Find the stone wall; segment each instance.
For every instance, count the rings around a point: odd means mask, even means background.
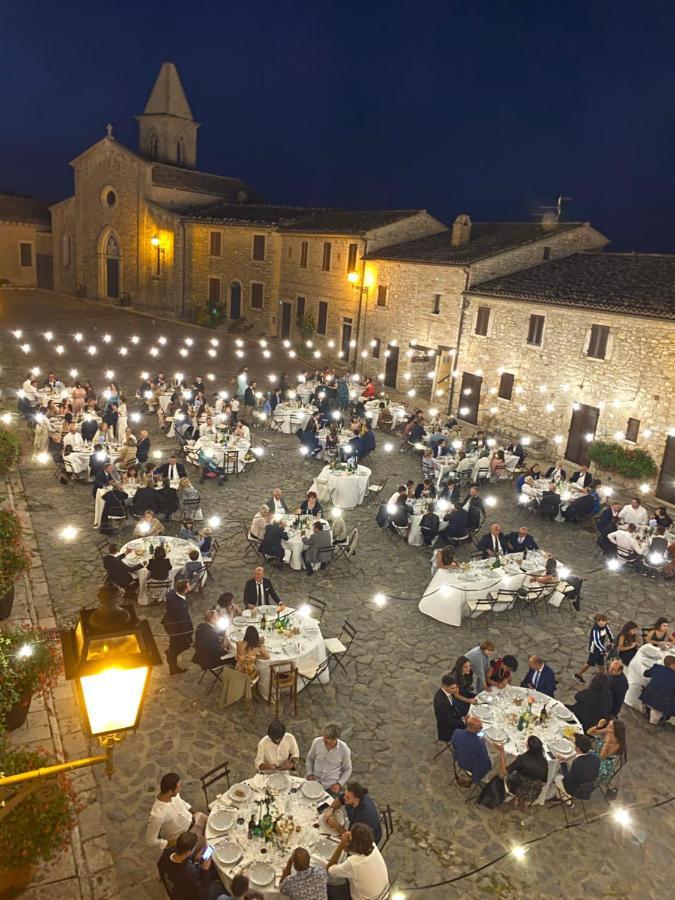
[[[37,271],[36,262],[38,247],[37,234],[38,226],[29,224],[12,223],[0,222],[0,283],[7,279],[13,287],[35,287],[37,283]],[[29,243],[31,247],[31,266],[21,266],[20,250],[20,243]]]

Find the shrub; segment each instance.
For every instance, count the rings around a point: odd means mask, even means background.
[[[309,338],[315,332],[316,324],[313,314],[310,312],[302,316],[298,324],[299,324],[300,330],[304,338]]]
[[[590,445],[589,454],[590,460],[607,471],[614,472],[627,478],[636,479],[650,477],[656,475],[658,470],[656,463],[647,451],[637,448],[627,448],[620,444],[611,442],[595,441]]]
[[[14,511],[0,509],[0,597],[4,596],[11,588],[18,577],[30,567],[30,555],[22,540],[22,526]]]
[[[57,642],[45,639],[42,631],[29,627],[0,631],[0,719],[19,701],[27,695],[46,690],[54,686],[61,670],[61,661],[59,648]],[[30,653],[21,653],[21,648],[30,647]]]
[[[225,311],[222,305],[215,303],[209,303],[197,309],[194,314],[194,323],[202,327],[214,328],[224,319]]]
[[[7,428],[0,426],[0,478],[4,478],[15,464],[18,460],[20,451],[20,443],[16,432]]]

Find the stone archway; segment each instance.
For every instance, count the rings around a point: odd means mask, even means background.
[[[107,228],[102,234],[99,244],[99,296],[111,299],[119,299],[121,291],[122,277],[122,257],[120,240],[112,228]]]

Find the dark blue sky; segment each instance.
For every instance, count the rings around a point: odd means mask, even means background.
[[[70,159],[100,137],[110,120],[120,141],[137,148],[135,114],[140,113],[162,60],[175,61],[200,128],[198,165],[204,170],[242,177],[270,202],[367,207],[425,207],[446,221],[465,211],[475,219],[525,219],[560,193],[571,196],[566,217],[590,220],[611,238],[616,249],[675,251],[675,2],[613,0],[478,0],[434,2],[385,0],[213,2],[122,0],[111,3],[3,1],[0,17],[0,187],[55,200],[71,193]]]

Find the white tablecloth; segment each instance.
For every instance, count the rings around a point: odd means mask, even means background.
[[[365,403],[366,417],[372,428],[376,428],[378,423],[381,410],[380,406],[381,400],[370,400]],[[405,416],[406,412],[404,405],[394,403],[389,403],[389,410],[392,416],[391,431],[396,428]]]
[[[540,738],[544,745],[548,766],[548,775],[547,782],[535,803],[542,806],[547,799],[555,795],[554,777],[560,772],[560,761],[552,753],[548,752],[548,742],[565,737],[573,746],[573,732],[584,732],[582,727],[575,716],[567,711],[563,704],[544,694],[519,687],[510,686],[502,689],[492,688],[479,696],[479,700],[486,698],[488,702],[481,707],[488,711],[482,719],[485,729],[493,724],[503,729],[509,737],[504,747],[507,765],[527,749],[526,742],[529,735],[533,734]],[[517,728],[517,720],[524,709],[530,695],[536,700],[532,707],[533,714],[538,717],[544,704],[549,714],[545,725],[533,724],[519,732]],[[496,746],[486,739],[486,746],[491,759],[496,765],[498,754]],[[556,709],[563,712],[570,717],[564,720],[556,716]],[[479,715],[480,706],[474,705],[471,711]],[[514,700],[522,701],[520,706],[515,705]]]
[[[315,491],[321,501],[329,502],[342,509],[347,509],[359,506],[365,498],[371,472],[367,466],[359,465],[356,472],[352,473],[345,471],[332,469],[326,465],[308,490]]]
[[[70,468],[74,474],[86,474],[91,481],[89,465],[92,453],[100,451],[100,447],[93,448],[90,444],[74,451],[64,459],[66,468]],[[114,463],[119,454],[119,450],[117,446],[106,445],[103,449],[107,455],[110,461]]]
[[[316,408],[312,406],[297,407],[284,403],[276,405],[273,415],[275,419],[279,424],[283,433],[288,434],[294,433],[299,428],[304,430],[311,415],[316,412]]]
[[[321,522],[330,535],[332,541],[332,531],[329,523],[326,519],[312,517],[312,523],[305,525],[305,519],[309,517],[302,516],[302,529],[295,528],[294,524],[296,517],[294,514],[287,514],[281,523],[289,537],[288,541],[282,541],[282,546],[286,552],[284,560],[292,569],[300,571],[303,567],[302,556],[302,552],[305,547],[303,543],[303,537],[309,537],[312,532],[312,524],[315,520]]]
[[[318,622],[311,617],[303,618],[291,608],[286,608],[281,615],[290,615],[290,625],[301,628],[300,635],[285,638],[272,631],[265,633],[265,647],[271,655],[269,660],[257,659],[256,668],[260,676],[258,687],[260,695],[266,700],[270,684],[270,667],[273,663],[291,661],[297,666],[310,662],[319,664],[326,659],[325,643]],[[247,609],[242,614],[242,619],[250,619],[250,624],[254,624],[262,636],[260,623],[264,611],[268,621],[268,629],[277,617],[276,606],[262,606],[257,609],[258,615],[255,619],[251,617],[251,611]],[[228,627],[228,638],[234,647],[236,641],[243,639],[246,626],[233,623]],[[322,684],[328,683],[329,678],[327,670],[321,677]],[[305,686],[299,677],[298,682],[298,691]]]
[[[104,498],[112,489],[112,484],[106,487],[97,489],[96,494],[94,508],[94,526],[97,527],[100,525],[104,504]],[[127,504],[134,498],[138,485],[122,485],[122,489],[128,496]]]
[[[242,438],[238,438],[230,437],[229,441],[227,445],[217,443],[210,437],[203,437],[194,442],[189,442],[187,445],[196,451],[203,449],[205,454],[211,457],[219,467],[223,467],[224,463],[225,450],[236,450],[238,454],[238,468],[241,473],[245,466],[245,458],[250,448],[250,442]]]
[[[141,563],[147,563],[150,557],[150,544],[156,547],[162,544],[166,552],[166,556],[170,559],[172,566],[168,579],[173,584],[174,579],[189,560],[189,553],[193,550],[199,551],[199,559],[202,560],[202,556],[197,545],[192,542],[178,538],[159,535],[152,538],[137,538],[129,542],[122,547],[120,552],[125,552],[129,549],[135,551],[125,558],[124,562],[131,566]],[[139,591],[138,602],[140,606],[147,605],[149,601],[146,591],[146,585],[149,573],[148,569],[144,568],[132,574],[139,580]]]
[[[645,644],[639,648],[626,670],[626,676],[629,683],[629,687],[624,699],[624,703],[638,710],[643,707],[639,698],[642,690],[649,680],[644,674],[646,670],[657,664],[663,664],[666,655],[675,655],[675,650],[656,647],[650,644]]]

